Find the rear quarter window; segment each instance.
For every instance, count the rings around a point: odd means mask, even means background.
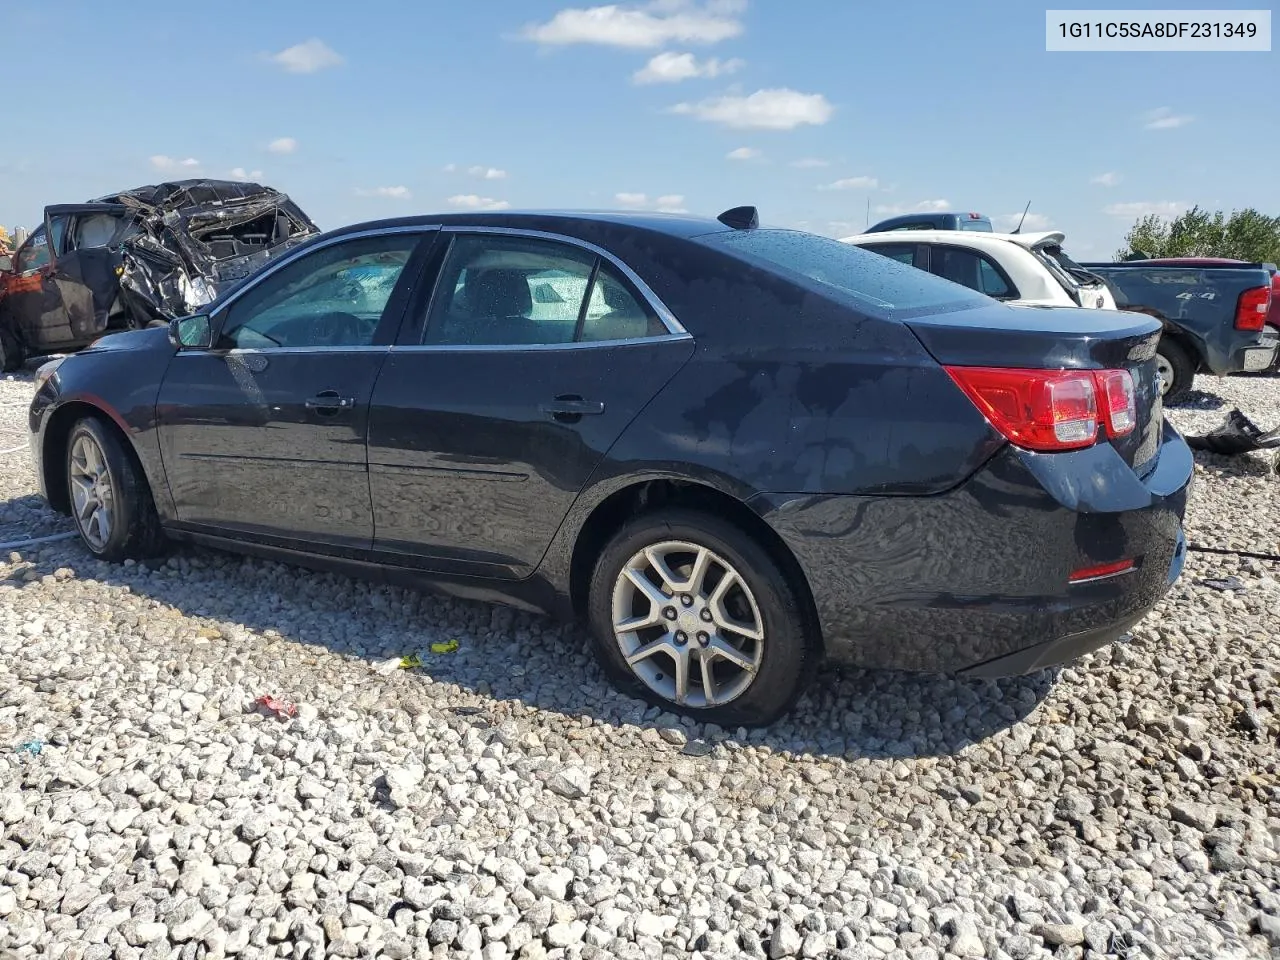
[[[901,319],[933,313],[977,307],[991,302],[984,296],[916,268],[850,244],[812,234],[787,230],[759,229],[714,233],[702,239],[709,245],[719,247],[739,259],[824,295],[848,302],[866,314],[885,319]]]

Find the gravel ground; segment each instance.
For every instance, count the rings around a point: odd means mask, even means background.
[[[100,565],[69,539],[0,556],[0,958],[347,957],[634,958],[1257,957],[1280,954],[1280,564],[1228,555],[1192,554],[1185,577],[1132,637],[1053,675],[990,684],[859,672],[824,679],[784,723],[751,733],[690,725],[612,692],[588,658],[581,634],[531,616],[186,548],[158,567]],[[1280,480],[1264,457],[1201,458],[1188,529],[1196,546],[1280,553]],[[1267,428],[1280,419],[1280,379],[1203,379],[1195,403],[1170,413],[1181,428],[1200,431],[1237,404]],[[25,451],[0,455],[0,541],[67,530],[35,497]],[[0,381],[0,450],[22,444],[29,381]],[[284,720],[253,704],[263,694],[297,703],[297,716]],[[422,650],[422,669],[396,670],[399,655]],[[1224,591],[1204,582],[1234,576],[1242,589]],[[457,652],[432,654],[428,644],[453,639]]]

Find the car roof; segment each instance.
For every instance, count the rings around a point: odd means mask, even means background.
[[[597,232],[602,227],[622,227],[687,239],[714,233],[726,232],[734,229],[713,218],[675,213],[616,211],[568,210],[518,210],[484,211],[432,214],[368,221],[339,228],[328,232],[329,237],[372,230],[419,226],[504,228],[562,233],[571,236]]]
[[[924,229],[858,234],[843,238],[841,242],[856,243],[868,242],[885,243],[905,242],[928,243],[946,243],[957,246],[992,247],[1005,243],[1010,243],[1028,250],[1041,245],[1060,245],[1065,238],[1065,234],[1057,231],[1045,231],[1015,234],[978,231]]]

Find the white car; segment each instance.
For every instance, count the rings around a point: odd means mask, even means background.
[[[843,241],[928,271],[1005,302],[1020,305],[1081,307],[1116,310],[1116,302],[1105,281],[1076,264],[1062,251],[1063,232],[1006,234],[949,230],[904,230],[850,236]]]

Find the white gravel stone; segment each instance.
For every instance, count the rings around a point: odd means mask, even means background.
[[[1280,766],[1280,564],[1240,556],[1191,552],[1184,577],[1131,637],[1052,674],[991,683],[876,673],[824,674],[791,715],[767,731],[734,731],[675,720],[612,691],[587,657],[582,633],[526,614],[187,547],[158,564],[100,565],[72,539],[0,553],[0,951],[27,958],[166,960],[351,956],[561,960],[659,957],[1024,958],[1104,956],[1266,958],[1280,937]],[[1280,480],[1264,457],[1199,457],[1186,526],[1193,546],[1280,554]],[[1280,378],[1199,378],[1193,403],[1169,410],[1178,426],[1204,431],[1236,404],[1267,429],[1280,422]],[[0,459],[0,539],[66,532],[70,524],[36,499],[29,465],[22,456]],[[0,448],[24,442],[26,377],[0,381]],[[459,649],[411,671],[397,669],[401,655],[456,637]],[[264,693],[298,704],[296,717],[279,720],[252,706]],[[1215,590],[1202,581],[1236,577],[1244,590]]]

